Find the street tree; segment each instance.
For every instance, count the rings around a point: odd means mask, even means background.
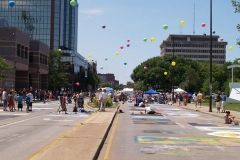
[[[9,66],[4,58],[0,57],[0,80],[3,80],[6,76],[6,70],[7,72],[10,68],[10,66]]]
[[[61,62],[61,61],[63,54],[61,51],[57,50],[51,50],[49,54],[49,89],[56,90],[56,89],[60,89],[62,87],[67,87],[69,85],[68,82],[69,73],[68,73],[66,68],[70,68],[66,66],[67,65]]]

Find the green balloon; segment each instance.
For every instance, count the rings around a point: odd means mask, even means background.
[[[163,27],[164,30],[167,30],[168,29],[168,25],[166,24],[164,24]]]
[[[77,0],[71,0],[70,3],[71,6],[74,7],[77,5]]]
[[[146,42],[147,42],[147,38],[144,38],[143,41]]]

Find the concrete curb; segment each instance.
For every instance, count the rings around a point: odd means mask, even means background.
[[[97,150],[93,158],[93,160],[97,160],[103,147],[108,135],[110,130],[112,126],[117,113],[120,107],[120,104],[119,104],[115,112],[110,124],[107,129],[102,140],[101,141],[100,145],[99,145]]]

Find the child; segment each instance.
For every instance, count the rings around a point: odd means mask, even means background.
[[[226,112],[225,119],[225,124],[232,124],[233,123],[235,125],[239,125],[239,123],[236,119],[235,121],[235,117],[230,114],[230,111],[226,111],[225,114]]]
[[[18,108],[18,112],[20,109],[22,112],[23,105],[22,100],[23,102],[23,98],[21,94],[20,93],[17,97]]]

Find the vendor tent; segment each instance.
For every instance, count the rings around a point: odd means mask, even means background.
[[[160,93],[152,89],[149,90],[144,92],[144,94],[150,94],[150,95],[154,94],[158,94]]]
[[[187,92],[180,88],[176,88],[178,89],[174,89],[174,92],[179,93],[185,93]]]

